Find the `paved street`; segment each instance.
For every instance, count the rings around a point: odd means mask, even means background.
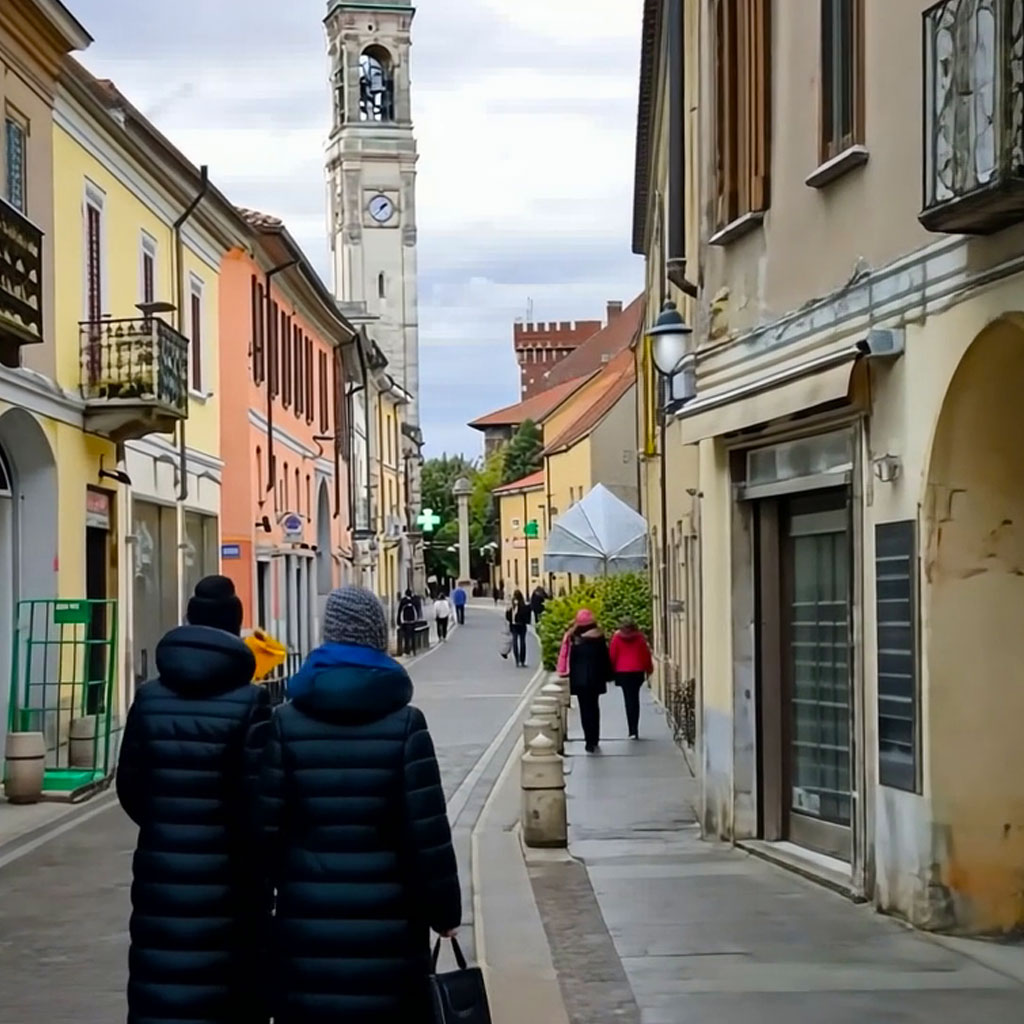
[[[943,1021],[947,1024],[1017,1024],[1024,1005],[1024,952],[1020,947],[939,940],[920,934],[782,869],[725,845],[701,841],[691,813],[695,785],[656,708],[647,705],[640,744],[627,741],[617,693],[606,699],[606,739],[600,756],[587,757],[572,743],[568,790],[571,858],[553,862],[534,857],[532,880],[572,1024],[794,1024]]]
[[[134,828],[117,806],[112,806],[0,869],[0,1024],[112,1024],[124,1017],[131,853],[134,846]],[[466,626],[456,630],[449,642],[417,661],[411,669],[416,687],[416,702],[426,713],[436,742],[463,868],[467,927],[462,930],[471,951],[472,902],[469,881],[469,833],[519,731],[514,727],[503,732],[536,668],[536,648],[531,649],[532,670],[519,670],[496,655],[500,618],[490,607],[470,608]],[[20,813],[18,808],[5,808],[5,815]],[[100,803],[84,811],[90,815]]]

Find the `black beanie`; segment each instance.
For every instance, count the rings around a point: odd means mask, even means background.
[[[243,606],[236,594],[233,582],[227,577],[220,575],[213,575],[203,578],[196,586],[194,596],[189,600],[187,608],[188,624],[216,628],[236,635],[240,634],[243,616]]]

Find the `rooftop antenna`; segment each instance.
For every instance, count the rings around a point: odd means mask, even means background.
[[[532,298],[528,297],[527,300],[527,307],[526,318],[527,322],[533,322],[533,318],[534,304]]]

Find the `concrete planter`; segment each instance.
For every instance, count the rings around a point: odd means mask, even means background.
[[[45,740],[42,732],[12,732],[7,735],[5,749],[4,780],[6,800],[13,804],[31,804],[39,802],[42,796],[46,754]]]
[[[100,728],[100,715],[91,715],[71,720],[69,728],[69,767],[95,769],[97,757],[100,753],[96,739],[97,733]]]

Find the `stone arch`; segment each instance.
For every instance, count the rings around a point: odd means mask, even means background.
[[[15,592],[19,598],[53,598],[57,596],[56,560],[58,555],[58,487],[56,463],[50,443],[37,420],[24,409],[11,409],[0,415],[0,442],[11,477],[15,529],[14,544],[19,556],[14,567]]]
[[[1020,737],[1024,715],[1024,405],[1020,388],[1024,377],[1024,318],[1012,313],[986,326],[967,348],[948,386],[936,425],[928,468],[923,523],[923,655],[927,684],[923,702],[926,761],[925,793],[932,799],[934,891],[945,904],[938,913],[951,927],[971,933],[1008,933],[1024,927],[1024,889],[1020,882],[1024,853],[1024,743]]]

